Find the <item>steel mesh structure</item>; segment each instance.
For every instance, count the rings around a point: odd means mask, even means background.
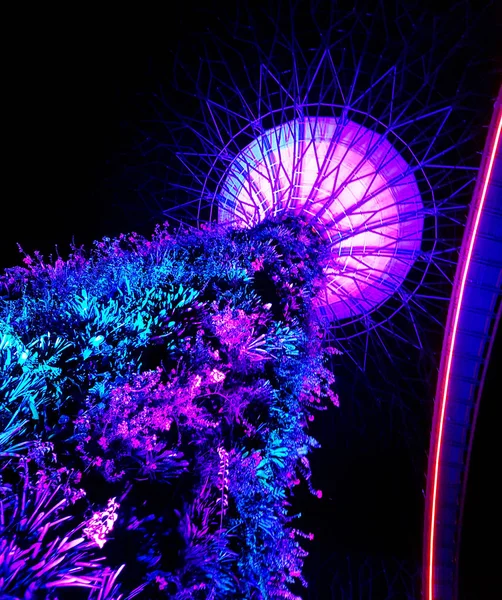
[[[286,209],[302,215],[328,239],[334,254],[325,300],[319,310],[338,345],[363,371],[375,343],[379,353],[395,361],[394,343],[398,340],[420,352],[427,344],[427,324],[441,326],[438,308],[447,306],[465,214],[477,169],[480,131],[472,125],[479,116],[463,72],[455,80],[450,73],[465,44],[464,31],[451,29],[451,23],[435,20],[432,34],[418,12],[403,6],[389,10],[385,3],[372,2],[351,7],[297,4],[279,9],[243,7],[237,15],[221,19],[196,41],[201,59],[183,65],[183,52],[175,65],[175,89],[158,96],[154,109],[165,127],[161,135],[149,135],[141,149],[154,169],[151,178],[138,190],[154,213],[187,223],[199,223],[211,220],[248,224]]]

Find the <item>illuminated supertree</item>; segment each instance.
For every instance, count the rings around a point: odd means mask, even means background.
[[[156,117],[141,148],[153,176],[137,188],[152,214],[197,225],[212,221],[246,228],[270,216],[297,214],[330,246],[331,254],[326,286],[315,309],[326,330],[326,341],[343,352],[337,371],[348,393],[398,409],[400,429],[413,430],[420,446],[429,427],[430,412],[439,366],[446,361],[447,346],[441,348],[452,291],[458,295],[461,265],[457,267],[468,211],[478,173],[494,89],[494,77],[485,59],[490,50],[476,48],[476,28],[489,17],[489,5],[473,14],[468,3],[458,3],[447,13],[430,13],[421,4],[398,3],[392,7],[384,1],[326,5],[319,3],[260,6],[239,6],[234,14],[204,19],[204,26],[184,45],[190,60],[183,61],[183,47],[174,60],[174,87],[159,94],[153,105]],[[364,429],[372,410],[366,401],[361,417],[360,403],[348,403],[353,426]],[[468,418],[459,437],[466,440],[471,423]],[[419,469],[424,469],[422,455],[418,456]],[[467,254],[465,239],[460,256]],[[429,464],[428,486],[433,475]]]
[[[486,99],[471,92],[472,71],[478,66],[468,42],[468,6],[460,4],[449,16],[435,17],[407,2],[392,8],[382,1],[346,6],[314,3],[261,8],[240,5],[236,13],[211,19],[211,12],[204,16],[205,28],[187,41],[174,62],[174,86],[160,93],[153,105],[156,117],[141,147],[152,175],[136,187],[153,215],[190,223],[215,221],[247,227],[268,216],[291,213],[301,216],[331,246],[332,262],[327,270],[328,282],[316,309],[334,344],[345,354],[341,360],[363,379],[386,370],[390,363],[405,377],[373,378],[371,385],[375,398],[394,398],[403,410],[402,396],[426,397],[423,381],[430,381],[437,367],[437,345],[441,338],[467,208],[476,177],[483,136],[476,124],[486,116]],[[405,406],[400,417],[409,422]]]

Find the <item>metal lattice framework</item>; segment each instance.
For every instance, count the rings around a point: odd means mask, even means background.
[[[479,164],[480,130],[472,125],[480,114],[466,81],[468,69],[452,74],[465,45],[465,28],[454,27],[447,19],[429,21],[408,6],[389,10],[387,2],[372,2],[349,7],[298,4],[276,12],[252,7],[211,24],[210,31],[186,42],[196,46],[201,58],[189,64],[175,63],[174,89],[159,95],[154,108],[164,128],[162,142],[150,135],[141,148],[156,172],[138,192],[169,219],[191,224],[217,220],[247,225],[284,210],[300,214],[327,239],[334,253],[325,296],[318,312],[329,328],[332,339],[363,373],[370,359],[420,361],[426,356],[419,379],[429,378],[436,367],[426,362],[443,325],[468,204]]]

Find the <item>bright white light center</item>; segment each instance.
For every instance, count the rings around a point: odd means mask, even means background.
[[[423,207],[416,179],[410,167],[385,136],[351,121],[320,117],[294,120],[266,132],[252,142],[237,155],[228,169],[219,192],[219,221],[249,227],[270,216],[285,212],[303,216],[331,243],[333,262],[327,270],[328,284],[319,302],[319,311],[337,320],[358,316],[367,313],[391,296],[402,284],[420,251],[423,226]]]

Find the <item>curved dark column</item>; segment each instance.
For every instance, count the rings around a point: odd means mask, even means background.
[[[461,249],[452,295],[443,345],[435,402],[430,444],[425,511],[423,577],[423,595],[426,600],[451,600],[458,597],[458,557],[462,516],[468,469],[477,414],[490,353],[502,309],[502,158],[501,154],[502,94],[501,88],[494,110]]]

